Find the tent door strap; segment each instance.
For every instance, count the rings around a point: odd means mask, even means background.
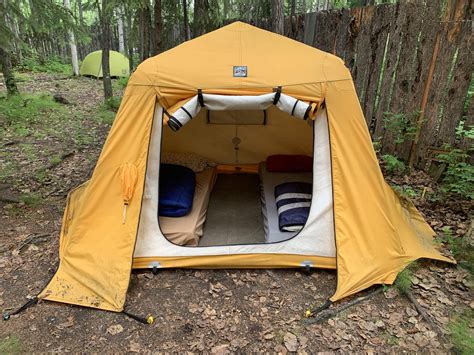
[[[143,324],[152,324],[154,321],[154,317],[151,315],[147,315],[146,317],[142,317],[128,312],[124,310],[120,313],[122,313],[131,318]]]
[[[273,101],[273,105],[276,105],[277,104],[279,100],[281,95],[282,88],[283,87],[279,86],[273,90],[275,93],[274,99]]]
[[[8,312],[4,312],[3,315],[3,320],[5,321],[9,320],[12,315],[15,315],[20,313],[32,306],[37,304],[39,300],[37,296],[35,296],[27,301],[25,304],[16,310],[10,313]]]
[[[202,89],[198,89],[198,94],[197,92],[198,100],[198,101],[201,107],[205,107],[204,100],[203,96]]]

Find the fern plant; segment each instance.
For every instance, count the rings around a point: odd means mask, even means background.
[[[447,167],[442,180],[441,190],[445,192],[450,192],[455,193],[465,198],[474,199],[474,166],[466,161],[470,156],[462,150],[454,148],[449,145],[443,145],[443,149],[446,152],[436,155],[440,162],[445,163]]]

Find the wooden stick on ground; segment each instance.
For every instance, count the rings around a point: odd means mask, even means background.
[[[316,315],[314,318],[310,318],[305,320],[305,324],[308,325],[324,321],[325,320],[331,318],[335,316],[339,313],[374,296],[382,292],[384,287],[380,287],[363,296],[357,298],[341,306],[341,307],[325,310]]]
[[[414,306],[418,313],[429,325],[438,335],[443,334],[441,330],[437,325],[422,307],[411,292],[412,291],[408,290],[404,292],[404,293],[406,297]]]

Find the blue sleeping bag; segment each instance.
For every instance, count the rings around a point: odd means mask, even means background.
[[[186,215],[191,212],[192,207],[196,181],[194,172],[190,169],[186,167],[172,164],[160,164],[159,187],[159,216],[172,217],[181,217]]]
[[[308,218],[311,204],[312,192],[312,184],[304,182],[288,182],[275,186],[275,196],[278,213],[279,223],[279,228],[281,231],[294,232],[301,230],[304,226]]]

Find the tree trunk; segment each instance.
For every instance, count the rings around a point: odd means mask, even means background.
[[[224,0],[223,5],[223,13],[224,21],[228,19],[229,15],[230,4],[230,0]]]
[[[209,5],[208,0],[194,0],[194,8],[193,31],[193,37],[197,37],[206,33],[207,32],[207,28],[209,24]]]
[[[117,22],[118,41],[119,47],[119,52],[123,54],[125,54],[125,42],[124,35],[123,16],[122,9],[119,7],[116,12]]]
[[[295,38],[296,36],[296,0],[290,0],[290,16],[289,27],[288,36],[291,38]]]
[[[272,3],[272,31],[279,34],[283,35],[284,33],[284,1],[282,0],[273,0]]]
[[[129,68],[130,74],[132,73],[134,68],[133,57],[133,51],[132,30],[132,13],[130,10],[127,15],[128,38],[128,50]]]
[[[0,45],[0,63],[2,67],[2,72],[4,77],[4,81],[7,89],[7,95],[10,96],[15,95],[19,93],[14,76],[12,69],[11,58],[9,50],[4,50]]]
[[[103,76],[104,96],[105,101],[106,101],[113,97],[112,85],[111,81],[110,70],[110,52],[110,17],[108,13],[108,0],[102,0],[102,7],[101,12],[99,8],[99,16],[101,24],[101,36],[102,58],[102,72]]]
[[[78,59],[77,48],[74,34],[73,30],[69,30],[68,33],[70,50],[71,52],[71,59],[73,70],[73,72],[75,76],[79,76],[79,68]],[[64,6],[69,10],[67,11],[71,12],[71,9],[70,0],[64,0]]]
[[[151,13],[148,5],[144,5],[139,12],[139,19],[140,19],[139,23],[141,51],[140,56],[142,61],[146,60],[150,55],[150,41]]]
[[[82,0],[77,0],[78,14],[79,20],[79,24],[82,30],[84,24],[83,13]],[[79,41],[78,46],[79,57],[82,61],[84,59],[85,55],[85,48],[84,44]]]
[[[154,9],[155,32],[154,51],[155,55],[159,54],[162,50],[163,42],[163,26],[162,17],[161,0],[155,0]]]
[[[189,23],[188,10],[187,0],[182,0],[183,8],[183,12],[184,30],[184,40],[187,41],[191,39]]]

